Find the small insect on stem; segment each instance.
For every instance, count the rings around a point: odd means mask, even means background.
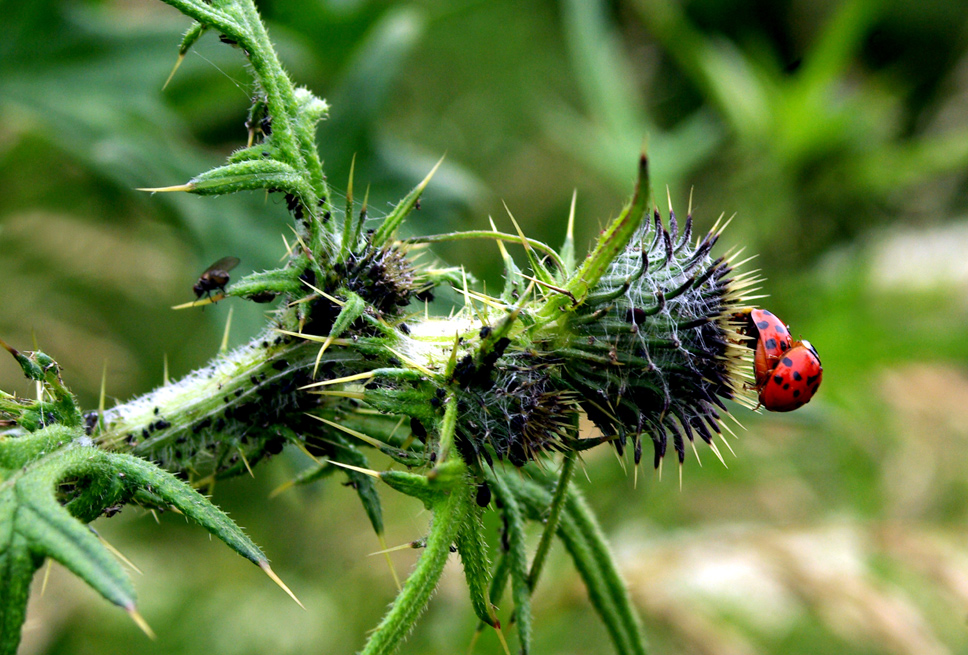
[[[230,281],[229,271],[235,268],[240,262],[239,258],[228,256],[220,259],[210,266],[202,273],[192,288],[198,300],[204,295],[210,298],[213,291],[219,290],[224,293],[225,287]]]

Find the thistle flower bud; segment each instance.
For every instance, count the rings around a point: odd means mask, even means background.
[[[665,455],[670,436],[680,464],[684,461],[686,440],[694,447],[697,435],[720,456],[713,437],[721,432],[721,420],[728,411],[727,399],[753,408],[749,340],[738,333],[744,290],[760,281],[752,274],[734,275],[734,254],[716,258],[710,254],[723,230],[718,223],[704,237],[693,240],[691,211],[681,230],[671,209],[667,226],[656,211],[644,225],[630,228],[631,238],[611,256],[598,279],[582,279],[581,271],[557,283],[541,282],[547,301],[521,295],[516,309],[501,312],[497,299],[491,299],[487,315],[467,309],[463,320],[482,319],[478,334],[465,333],[451,353],[453,370],[448,381],[458,402],[457,445],[467,461],[490,460],[492,455],[520,466],[549,450],[584,449],[609,440],[622,454],[631,441],[636,464],[641,460],[643,435],[652,440],[656,468]],[[583,410],[603,434],[595,439],[577,439],[573,429],[579,412]],[[557,305],[554,316],[542,323],[548,306],[556,297],[572,301]],[[610,239],[618,238],[615,232],[605,232],[599,245]],[[514,282],[514,269],[508,272],[509,285]],[[589,286],[584,293],[576,280]],[[412,412],[404,406],[393,411]],[[539,271],[548,280],[550,271]]]
[[[368,239],[359,253],[351,253],[345,262],[339,262],[333,267],[337,278],[346,288],[358,294],[380,315],[395,316],[401,313],[401,308],[409,304],[412,296],[419,284],[413,264],[407,259],[406,254],[396,245],[375,246]]]
[[[743,301],[741,289],[751,283],[733,275],[732,256],[713,258],[710,253],[723,230],[718,225],[702,238],[693,243],[691,212],[681,233],[671,209],[667,228],[655,209],[653,221],[642,226],[590,292],[586,300],[573,310],[565,324],[565,346],[547,355],[559,358],[563,365],[557,368],[562,386],[576,393],[581,407],[604,435],[614,435],[616,447],[622,452],[631,437],[636,464],[640,460],[642,435],[652,439],[656,468],[665,454],[670,434],[680,463],[684,461],[685,443],[698,437],[716,449],[713,439],[720,431],[721,418],[728,410],[723,400],[735,400],[750,407],[756,405],[743,381],[748,374],[749,349],[737,335],[732,316]]]

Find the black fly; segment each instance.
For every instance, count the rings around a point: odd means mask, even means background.
[[[196,297],[201,298],[203,294],[210,297],[213,291],[219,290],[224,293],[225,287],[230,281],[229,271],[235,268],[240,262],[238,258],[229,256],[220,259],[206,269],[200,276],[198,280],[193,287]]]

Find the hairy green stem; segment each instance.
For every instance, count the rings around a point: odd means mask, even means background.
[[[483,532],[482,514],[484,508],[474,506],[468,514],[466,522],[458,534],[456,545],[460,554],[474,610],[480,620],[497,628],[499,624],[489,597],[489,566]]]
[[[426,541],[426,546],[415,567],[386,615],[363,649],[362,655],[387,655],[393,653],[413,627],[432,597],[450,553],[450,549],[468,515],[472,501],[470,491],[471,487],[465,477],[463,484],[455,485],[434,507],[432,523]]]
[[[609,632],[617,653],[621,655],[645,655],[646,651],[643,637],[626,589],[618,576],[616,567],[600,529],[589,529],[589,520],[594,526],[594,517],[587,516],[570,502],[566,502],[559,524],[557,533],[571,556],[586,586],[590,600]],[[532,520],[541,520],[543,513],[552,501],[552,494],[543,486],[533,481],[517,475],[502,475],[503,479],[525,509]]]
[[[633,644],[644,644],[642,633],[641,624],[635,611],[625,583],[619,573],[606,539],[591,509],[577,489],[573,488],[569,490],[566,506],[567,514],[583,538],[592,556],[596,561],[599,572],[612,599],[614,607],[621,617],[621,621]],[[644,653],[644,646],[640,652]]]
[[[561,471],[557,478],[554,496],[549,508],[544,530],[538,544],[528,577],[528,586],[533,591],[536,587],[546,558],[551,546],[552,537],[556,533],[561,513],[568,491],[568,487],[576,467],[577,455],[576,451],[568,451],[564,455]]]
[[[528,562],[524,524],[524,516],[518,500],[506,482],[506,478],[515,476],[514,472],[509,476],[487,468],[487,479],[503,507],[508,550],[506,556],[512,584],[512,596],[515,608],[514,614],[518,632],[522,655],[530,653],[532,634],[531,589],[528,583]],[[499,577],[495,572],[495,583]],[[495,593],[492,587],[492,599]]]

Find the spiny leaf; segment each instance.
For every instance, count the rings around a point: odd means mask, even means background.
[[[164,90],[172,80],[188,52],[191,48],[206,31],[207,27],[195,21],[187,30],[182,39],[178,52],[178,58],[162,88]]]
[[[372,477],[350,469],[346,469],[347,476],[353,485],[375,532],[379,535],[383,534],[382,512],[380,499],[376,489],[376,485]],[[331,458],[342,463],[364,468],[369,466],[367,459],[363,454],[338,433],[330,433],[329,438],[339,444],[339,448],[334,449]]]
[[[246,536],[240,527],[210,501],[189,485],[151,463],[134,456],[113,453],[107,455],[118,472],[124,473],[131,484],[149,491],[180,511],[188,518],[197,523],[245,558],[260,566],[268,560],[259,547]]]
[[[183,191],[201,195],[219,195],[257,189],[280,190],[299,196],[306,201],[307,206],[315,206],[314,195],[311,188],[294,167],[273,159],[258,159],[241,161],[224,165],[201,174],[191,179],[187,184],[173,187],[143,188],[138,190],[153,192]]]
[[[508,572],[512,581],[512,596],[514,601],[516,622],[522,654],[527,655],[531,649],[532,627],[531,594],[523,513],[518,500],[504,481],[504,477],[492,469],[485,469],[488,482],[503,505],[508,550],[505,557],[508,564]]]
[[[651,197],[647,156],[643,154],[640,158],[638,178],[633,198],[621,213],[602,234],[595,247],[569,281],[565,288],[580,302],[598,281],[621,250],[625,248],[634,233],[647,215]],[[559,309],[569,299],[558,296],[548,301],[541,312],[545,318],[554,318]]]
[[[443,156],[423,180],[403,199],[399,202],[392,212],[386,217],[380,226],[372,236],[372,243],[378,247],[387,242],[394,234],[399,226],[413,210],[422,193],[443,161]]]
[[[483,508],[474,506],[457,536],[456,544],[460,554],[473,606],[479,619],[489,625],[496,627],[500,626],[489,598],[489,563],[487,557],[486,545],[483,538],[484,528],[482,520]]]
[[[101,544],[85,525],[74,518],[56,499],[55,492],[59,483],[66,477],[84,472],[105,453],[90,447],[68,446],[46,455],[16,470],[0,469],[3,480],[0,484],[0,654],[15,653],[27,600],[31,578],[47,556],[55,559],[81,578],[108,600],[128,610],[134,609],[135,593],[130,581],[120,564]]]
[[[86,526],[85,521],[94,519],[109,506],[136,498],[149,500],[153,505],[173,507],[215,535],[237,552],[269,572],[266,556],[229,517],[191,487],[154,464],[130,455],[108,452],[84,443],[83,432],[56,425],[25,436],[0,438],[0,655],[16,651],[32,576],[46,557],[57,560],[108,600],[133,614],[135,606],[135,592],[127,575],[119,563]],[[73,481],[73,498],[63,506],[56,495],[66,479]]]

